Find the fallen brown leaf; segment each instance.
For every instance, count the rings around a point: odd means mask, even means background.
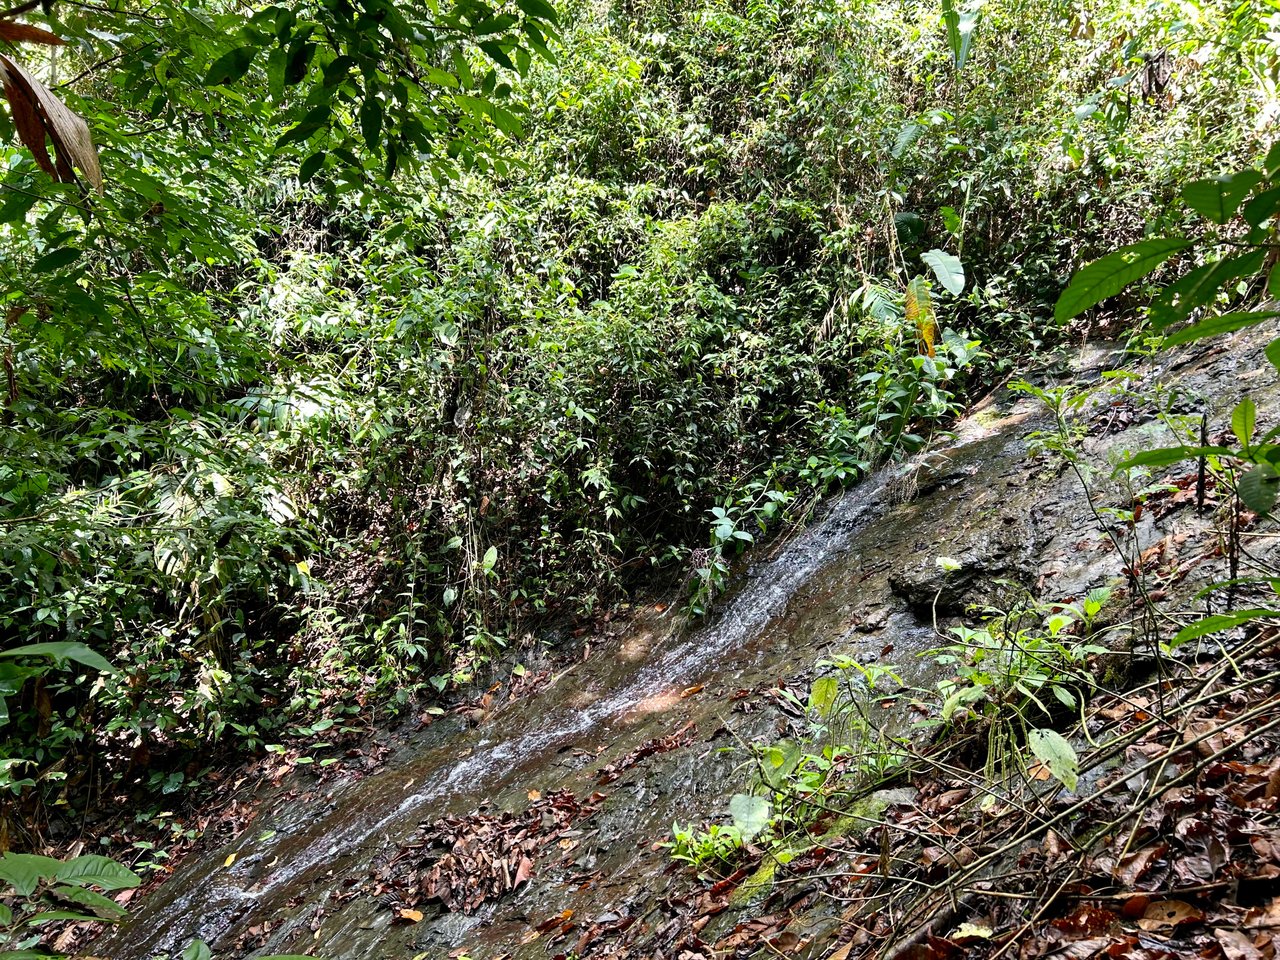
[[[1237,930],[1217,929],[1214,934],[1227,960],[1264,960],[1264,954],[1243,934]]]
[[[1136,921],[1139,927],[1148,932],[1171,928],[1182,924],[1201,922],[1204,918],[1204,913],[1195,906],[1180,900],[1165,900],[1150,904],[1146,910],[1143,918]]]

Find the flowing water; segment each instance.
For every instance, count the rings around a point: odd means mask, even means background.
[[[270,942],[287,943],[310,904],[329,895],[332,878],[362,873],[378,854],[404,841],[420,823],[450,813],[468,813],[509,787],[535,781],[550,787],[544,772],[580,743],[608,744],[608,755],[620,754],[670,725],[655,730],[652,721],[681,705],[681,691],[714,678],[722,683],[778,651],[754,648],[769,624],[778,621],[801,590],[845,552],[854,536],[885,509],[885,471],[830,504],[825,516],[752,571],[712,625],[681,637],[674,616],[642,618],[611,650],[602,650],[546,690],[502,710],[487,722],[420,753],[405,752],[377,774],[311,798],[282,802],[262,814],[241,836],[209,856],[189,864],[146,900],[136,918],[97,949],[120,960],[170,955],[197,936],[215,945],[231,945],[237,936],[270,920],[277,924]],[[380,956],[377,935],[364,948],[350,942],[350,928],[331,933],[330,953],[323,942],[306,944],[318,957]]]

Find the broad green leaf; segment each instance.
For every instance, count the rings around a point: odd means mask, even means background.
[[[1214,223],[1221,225],[1231,219],[1250,190],[1262,180],[1262,174],[1254,170],[1245,170],[1240,172],[1209,179],[1194,181],[1183,187],[1182,197],[1188,205]]]
[[[1058,322],[1066,322],[1121,291],[1130,284],[1150,274],[1173,255],[1192,246],[1192,241],[1179,238],[1159,238],[1141,242],[1118,250],[1097,260],[1078,271],[1059,298],[1055,310],[1055,317]]]
[[[1270,147],[1263,165],[1263,170],[1268,178],[1274,178],[1280,174],[1280,140],[1276,140]]]
[[[55,921],[97,921],[101,919],[94,915],[68,910],[49,910],[30,915],[21,921],[21,926],[35,925]]]
[[[301,141],[309,138],[328,123],[332,110],[331,106],[326,103],[318,106],[309,111],[299,123],[284,134],[276,141],[275,147],[278,149],[291,143]]]
[[[213,956],[211,950],[205,941],[198,939],[191,942],[183,951],[181,955],[181,960],[212,960]]]
[[[55,888],[53,892],[56,897],[87,907],[104,918],[125,916],[127,912],[125,908],[109,898],[95,891],[74,886],[67,886],[63,885]]]
[[[1280,611],[1274,609],[1254,608],[1223,614],[1211,615],[1193,623],[1179,631],[1170,644],[1174,648],[1188,641],[1211,634],[1225,631],[1255,620],[1264,619],[1272,619],[1280,617]]]
[[[1280,185],[1259,193],[1246,202],[1241,212],[1247,223],[1254,227],[1258,227],[1268,220],[1280,213]]]
[[[516,4],[526,15],[553,23],[557,23],[559,19],[556,9],[544,0],[516,0]]]
[[[949,721],[960,707],[975,703],[985,698],[986,693],[983,687],[976,685],[962,687],[950,695],[944,702],[940,711],[941,720]]]
[[[952,54],[953,66],[958,73],[965,66],[971,47],[972,37],[980,15],[978,10],[972,7],[961,9],[956,6],[955,0],[941,0],[943,21],[946,29],[948,47]]]
[[[1237,488],[1240,499],[1246,507],[1256,513],[1261,514],[1269,512],[1274,505],[1280,484],[1280,475],[1272,464],[1265,462],[1255,465],[1244,474],[1238,482]]]
[[[370,95],[363,101],[359,114],[361,132],[367,146],[374,150],[380,140],[384,115],[382,104],[375,96]]]
[[[293,41],[289,49],[283,78],[286,85],[291,86],[298,84],[306,77],[310,64],[316,50],[316,44],[307,42],[304,36],[300,36]],[[326,86],[331,85],[326,82]]]
[[[454,67],[454,71],[459,81],[464,88],[472,88],[475,84],[474,76],[466,59],[459,49],[455,48],[450,51],[451,58]]]
[[[36,273],[49,272],[68,265],[79,258],[82,251],[77,248],[68,246],[54,250],[40,257],[32,266],[32,271]]]
[[[518,19],[512,14],[506,13],[485,20],[475,25],[472,29],[472,35],[476,37],[484,37],[503,32],[515,24]]]
[[[491,103],[488,112],[496,126],[503,132],[511,136],[522,136],[524,131],[523,125],[516,115]]]
[[[822,717],[828,716],[838,697],[839,687],[836,678],[831,676],[815,679],[811,688],[808,704],[808,709]]]
[[[288,53],[285,47],[276,47],[269,55],[266,68],[268,93],[274,103],[279,103],[283,98],[286,85],[285,81]]]
[[[1270,341],[1265,350],[1265,354],[1267,358],[1278,371],[1280,371],[1280,338]]]
[[[0,927],[7,927],[13,922],[13,913],[10,907],[0,902]]]
[[[959,16],[955,6],[955,0],[941,0],[942,15],[947,36],[947,42],[953,58],[953,66],[958,57],[961,42],[959,31]]]
[[[458,78],[449,72],[431,66],[427,71],[427,79],[432,83],[450,89],[460,89],[460,84]]]
[[[790,740],[782,740],[760,751],[761,768],[763,777],[769,785],[776,788],[782,785],[801,760],[802,754],[795,742]]]
[[[1028,743],[1032,752],[1068,790],[1075,791],[1078,782],[1079,764],[1075,750],[1067,740],[1056,731],[1049,728],[1032,729],[1028,735]]]
[[[962,263],[958,257],[938,249],[934,249],[921,254],[921,260],[930,267],[941,285],[953,295],[958,295],[963,291],[965,284],[965,275]]]
[[[62,865],[61,861],[52,858],[30,854],[7,853],[0,857],[0,880],[9,884],[19,896],[28,896],[35,890],[41,879],[51,879]]]
[[[769,802],[762,797],[739,793],[731,798],[729,809],[735,825],[741,831],[744,842],[749,842],[767,827],[771,816],[771,808]]]
[[[1255,402],[1247,395],[1237,405],[1233,411],[1231,419],[1232,430],[1243,448],[1248,448],[1251,444],[1256,426],[1257,412]]]
[[[254,59],[261,48],[253,45],[246,45],[229,51],[217,59],[211,66],[204,80],[204,86],[224,85],[240,79],[249,69]]]
[[[1198,458],[1202,456],[1230,456],[1235,452],[1229,448],[1221,446],[1172,446],[1143,451],[1120,462],[1116,469],[1121,470],[1144,466],[1165,466],[1185,460]]]
[[[515,65],[511,60],[502,44],[492,41],[483,41],[477,44],[477,45],[488,57],[501,66],[510,70],[516,70]]]
[[[900,159],[915,142],[926,128],[922,124],[911,122],[904,125],[900,130],[891,149],[891,156],[895,159]]]
[[[306,184],[324,165],[327,154],[325,151],[317,151],[305,159],[299,168],[299,184]]]
[[[1198,267],[1165,288],[1153,302],[1149,312],[1153,324],[1160,329],[1187,318],[1196,309],[1211,304],[1226,285],[1242,277],[1255,275],[1263,267],[1266,251],[1258,250]]]
[[[36,194],[29,192],[21,192],[8,188],[0,187],[0,195],[5,197],[3,204],[0,204],[0,223],[10,223],[24,219],[39,198]]]
[[[107,857],[98,855],[84,855],[63,863],[56,873],[56,879],[62,882],[79,885],[94,885],[110,891],[137,887],[141,881],[139,876],[121,864]]]
[[[980,11],[974,8],[959,10],[958,29],[960,37],[960,44],[955,56],[955,67],[958,72],[964,68],[971,50],[973,36],[980,17]]]
[[[1272,311],[1247,311],[1230,313],[1211,317],[1165,338],[1162,345],[1166,347],[1179,345],[1210,337],[1232,332],[1278,316],[1280,312]]]
[[[116,668],[103,657],[84,644],[75,642],[55,641],[21,646],[0,652],[0,657],[18,657],[37,656],[71,660],[105,673],[117,673]]]
[[[483,572],[487,574],[493,570],[496,564],[498,557],[498,551],[496,546],[490,546],[486,551],[482,559],[481,564]]]

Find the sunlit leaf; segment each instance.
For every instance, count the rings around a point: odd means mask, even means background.
[[[753,795],[738,793],[731,798],[729,809],[735,825],[741,831],[744,842],[749,842],[768,826],[771,815],[771,806],[765,798]]]
[[[1160,238],[1145,241],[1120,249],[1089,264],[1076,273],[1056,304],[1055,319],[1059,322],[1066,322],[1121,291],[1130,284],[1150,274],[1173,255],[1192,246],[1192,241],[1178,238]]]
[[[1180,630],[1171,642],[1171,647],[1176,647],[1191,640],[1216,633],[1225,631],[1259,619],[1272,619],[1280,617],[1280,611],[1273,609],[1253,608],[1234,612],[1227,614],[1216,614],[1201,619]]]
[[[57,880],[65,883],[97,886],[109,891],[133,888],[141,884],[141,878],[123,865],[107,857],[99,855],[84,855],[65,862],[60,866],[55,875]]]
[[[922,261],[931,268],[939,283],[953,295],[958,295],[963,291],[965,284],[965,275],[962,263],[958,257],[939,249],[934,249],[921,254]]]
[[[117,673],[116,668],[103,657],[84,644],[76,642],[53,641],[21,646],[0,652],[0,657],[46,657],[71,660],[105,673]]]
[[[1136,467],[1165,466],[1191,459],[1197,459],[1202,456],[1230,456],[1235,451],[1223,446],[1192,446],[1179,445],[1167,447],[1156,448],[1138,453],[1120,462],[1116,470],[1126,470]]]
[[[1254,170],[1246,170],[1238,173],[1196,181],[1183,186],[1182,197],[1189,206],[1216,224],[1224,224],[1232,218],[1248,193],[1262,178],[1262,174]]]
[[[839,690],[838,681],[832,675],[815,679],[811,688],[808,704],[809,710],[821,717],[826,717],[831,711],[837,699]]]
[[[1032,729],[1028,734],[1028,744],[1032,752],[1068,790],[1075,791],[1078,782],[1079,764],[1077,754],[1069,742],[1058,732],[1049,728]]]
[[[1257,412],[1255,403],[1251,398],[1246,396],[1234,408],[1231,419],[1231,424],[1233,432],[1243,448],[1248,448],[1251,444],[1256,426]]]

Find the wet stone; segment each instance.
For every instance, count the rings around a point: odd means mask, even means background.
[[[928,619],[935,609],[939,615],[961,615],[969,605],[994,602],[1004,591],[1006,582],[1019,583],[1029,587],[1034,583],[1035,561],[1033,550],[1035,535],[1030,519],[1006,512],[998,525],[969,528],[939,527],[935,538],[928,540],[888,576],[890,588],[919,618]],[[947,572],[939,566],[938,557],[948,557],[960,562],[960,569]]]

